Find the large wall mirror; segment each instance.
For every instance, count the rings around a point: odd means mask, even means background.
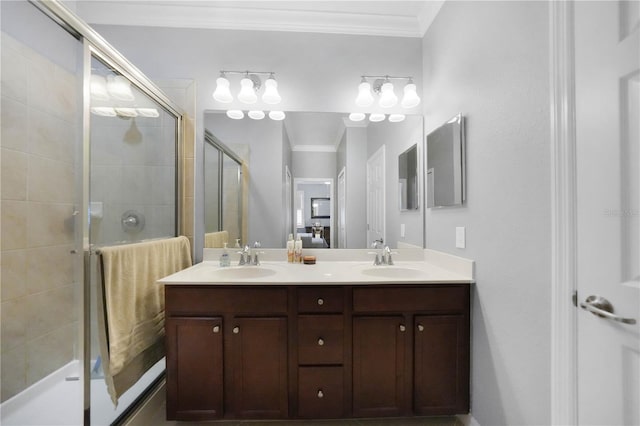
[[[362,249],[370,247],[372,238],[383,238],[390,247],[423,247],[423,219],[419,200],[423,194],[412,195],[410,210],[401,211],[398,191],[399,155],[415,148],[417,160],[421,157],[423,146],[423,116],[407,116],[403,122],[351,122],[345,113],[300,112],[287,112],[284,121],[243,119],[235,120],[228,118],[223,111],[205,112],[204,123],[207,134],[234,154],[246,171],[242,176],[245,192],[238,198],[246,200],[242,207],[246,212],[246,233],[242,233],[242,244],[251,244],[259,240],[263,248],[284,248],[289,233],[311,236],[313,247]],[[383,147],[385,152],[384,161],[376,169],[377,185],[383,189],[384,198],[380,199],[374,216],[385,221],[379,236],[373,234],[368,223],[371,196],[367,196],[368,161]],[[220,184],[213,179],[204,182],[205,199],[219,199]],[[208,210],[214,208],[213,203],[205,203],[205,218],[213,216]],[[417,179],[421,179],[424,173],[419,163]],[[207,162],[204,166],[206,176],[211,165]],[[423,183],[419,181],[415,186],[422,187]],[[230,246],[235,242],[230,236]],[[241,217],[235,223],[242,223]]]
[[[419,205],[418,165],[418,150],[416,144],[411,147],[401,154],[398,159],[399,177],[398,187],[399,193],[399,206],[401,211],[414,210],[418,209]]]

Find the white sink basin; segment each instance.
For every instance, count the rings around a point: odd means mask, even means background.
[[[225,268],[217,269],[214,273],[217,278],[222,279],[245,279],[260,278],[275,275],[276,271],[270,268],[250,266],[244,267],[237,267]]]
[[[391,278],[406,279],[425,277],[425,272],[421,270],[403,267],[389,266],[381,266],[379,267],[374,267],[362,270],[363,274],[370,276],[382,278]]]

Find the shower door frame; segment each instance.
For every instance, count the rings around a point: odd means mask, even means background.
[[[174,235],[179,235],[182,222],[183,177],[183,129],[184,111],[163,93],[160,88],[94,30],[57,0],[29,0],[29,2],[83,43],[82,136],[82,197],[83,227],[82,235],[84,259],[84,280],[79,292],[79,299],[83,301],[79,309],[80,327],[78,341],[81,352],[77,354],[82,366],[79,377],[83,384],[83,396],[84,426],[90,425],[90,364],[91,358],[90,293],[90,257],[93,251],[89,241],[90,218],[89,211],[90,165],[90,94],[91,58],[95,57],[128,79],[142,92],[156,102],[176,119],[175,212]],[[127,409],[122,415],[127,415]]]

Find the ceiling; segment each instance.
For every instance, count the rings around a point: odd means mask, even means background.
[[[422,37],[440,9],[444,0],[422,0],[398,1],[380,0],[376,1],[362,0],[310,0],[214,1],[136,0],[132,1],[118,0],[83,0],[70,3],[81,18],[91,24],[154,26],[186,28],[238,29],[272,31],[285,31],[406,37]]]

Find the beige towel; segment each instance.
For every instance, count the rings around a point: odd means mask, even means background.
[[[205,233],[205,241],[204,248],[220,248],[224,247],[224,243],[228,243],[229,236],[228,231],[218,231],[220,232]]]
[[[98,306],[102,313],[99,317],[101,348],[105,378],[112,401],[116,405],[119,397],[130,387],[152,366],[164,356],[164,287],[155,281],[190,266],[191,266],[190,243],[186,236],[118,246],[101,248],[102,294],[98,299]]]

